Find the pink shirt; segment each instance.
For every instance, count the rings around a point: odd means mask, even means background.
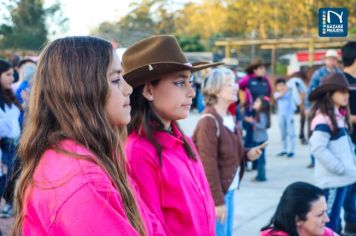
[[[46,235],[73,235],[77,236],[86,235],[116,235],[134,236],[138,235],[137,231],[130,225],[126,215],[120,194],[111,181],[106,173],[97,165],[89,161],[70,156],[67,154],[59,153],[52,150],[48,150],[43,154],[34,174],[34,183],[26,192],[27,199],[24,210],[23,235],[33,235],[37,236]],[[61,143],[62,148],[72,153],[88,156],[94,158],[90,151],[84,147],[70,140],[66,140]],[[157,227],[149,222],[150,213],[141,209],[146,226],[148,235],[152,235],[152,227]],[[142,208],[145,206],[138,206]]]
[[[262,231],[260,235],[261,236],[289,236],[288,234],[282,231],[272,231],[272,229],[268,229],[263,231]],[[333,236],[335,235],[333,231],[330,229],[326,227],[324,229],[324,233],[321,235],[319,236]]]
[[[156,132],[154,135],[155,139],[162,147],[162,165],[160,165],[157,153],[153,145],[146,139],[134,132],[128,138],[126,146],[126,152],[130,169],[130,173],[132,177],[137,184],[142,198],[164,227],[166,235],[203,236],[215,235],[215,210],[213,201],[209,187],[200,158],[191,140],[187,136],[186,138],[197,155],[198,161],[193,160],[189,158],[183,147],[182,135],[174,125],[172,130],[175,136],[165,132]]]

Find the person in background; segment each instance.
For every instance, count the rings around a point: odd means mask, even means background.
[[[248,148],[253,146],[253,123],[254,121],[253,116],[254,116],[252,107],[255,100],[260,96],[264,96],[271,97],[272,93],[272,88],[269,80],[266,76],[266,68],[264,63],[262,59],[259,58],[252,60],[250,64],[246,67],[246,71],[247,75],[242,78],[239,82],[239,86],[241,90],[245,92],[245,103],[240,105],[243,110],[244,117],[243,120],[243,127],[246,132],[244,139],[244,146]],[[257,161],[254,161],[252,165],[252,169],[257,170]]]
[[[19,76],[18,67],[20,60],[21,62],[21,58],[20,56],[16,54],[12,54],[10,58],[9,57],[9,62],[11,65],[14,71],[14,82],[12,83],[16,83],[19,79]]]
[[[214,199],[216,216],[216,236],[231,236],[233,232],[234,208],[234,196],[240,181],[243,176],[245,164],[248,160],[252,161],[257,159],[261,154],[261,150],[256,148],[248,149],[244,149],[242,141],[241,130],[237,125],[234,116],[228,112],[229,105],[237,101],[238,85],[235,81],[235,76],[231,70],[224,67],[220,67],[212,70],[205,81],[203,88],[203,93],[205,101],[207,105],[193,133],[193,141],[196,146],[201,157],[212,194]]]
[[[33,80],[36,70],[36,64],[34,63],[27,63],[21,67],[22,78],[22,82],[21,83],[16,91],[15,95],[18,101],[22,104],[23,110],[20,115],[19,120],[22,129],[24,125],[24,119],[25,113],[28,108],[29,102],[30,90],[32,86]]]
[[[294,113],[296,109],[295,101],[294,103],[293,99],[293,95],[292,90],[288,87],[284,78],[278,78],[275,83],[276,88],[276,92],[274,94],[274,99],[276,100],[278,113],[279,125],[281,135],[282,147],[282,151],[277,156],[287,156],[289,159],[295,155],[296,133],[295,135]]]
[[[354,146],[351,140],[349,132],[351,128],[350,121],[350,117],[348,104],[349,100],[349,84],[344,75],[337,73],[331,73],[322,80],[320,85],[311,93],[309,98],[313,104],[309,114],[310,137],[309,142],[312,155],[316,158],[315,171],[315,180],[317,185],[323,189],[329,207],[328,212],[331,221],[326,225],[340,234],[341,228],[340,214],[349,186],[356,182],[356,160]]]
[[[36,66],[36,63],[32,59],[26,58],[20,61],[17,67],[17,69],[19,76],[18,80],[12,84],[12,89],[15,95],[19,87],[22,83],[24,79],[24,68],[26,68],[28,66],[33,65],[31,66]]]
[[[268,137],[267,130],[271,127],[270,108],[270,99],[267,97],[259,97],[254,101],[253,107],[255,114],[255,121],[253,125],[254,129],[253,138],[254,146],[258,146],[268,141]],[[257,167],[257,176],[253,179],[254,181],[263,182],[267,180],[266,175],[266,159],[265,148],[262,148],[262,153],[258,160]]]
[[[345,44],[342,48],[342,60],[344,67],[343,71],[346,78],[351,87],[349,91],[350,120],[352,124],[352,128],[351,139],[354,145],[356,145],[356,41],[350,41]],[[345,233],[352,234],[356,234],[356,184],[353,184],[348,190],[348,192],[345,198],[344,209],[345,214],[344,218],[345,222]]]
[[[307,88],[305,83],[307,79],[307,76],[305,71],[297,71],[289,76],[287,82],[287,87],[292,88],[293,98],[293,99],[295,103],[298,108],[298,111],[300,115],[300,125],[299,138],[302,145],[304,145],[308,144],[305,133],[306,115],[305,108],[305,104],[307,99],[306,96]]]
[[[328,211],[325,197],[322,189],[308,183],[302,182],[296,182],[287,186],[283,193],[277,206],[277,208],[269,224],[261,229],[261,233],[260,236],[338,236],[332,230],[325,226],[329,221],[329,218],[326,211]]]
[[[319,68],[315,70],[311,77],[311,78],[307,91],[306,104],[305,102],[306,113],[308,113],[310,109],[311,105],[309,101],[309,97],[312,91],[314,91],[320,84],[324,77],[331,73],[342,73],[342,72],[338,67],[338,62],[339,56],[337,51],[333,49],[328,49],[325,54],[324,65]],[[310,157],[310,163],[307,167],[313,168],[315,164],[315,159],[312,154]]]
[[[5,186],[0,187],[5,190],[2,197],[5,199],[5,205],[0,214],[0,217],[5,218],[10,218],[13,214],[13,201],[15,184],[15,180],[13,177],[17,171],[18,167],[17,162],[17,157],[16,153],[18,141],[21,131],[19,121],[20,113],[22,109],[21,105],[11,90],[11,86],[14,80],[12,66],[6,61],[0,59],[0,134],[1,152],[2,150],[1,162],[7,167],[6,180]]]

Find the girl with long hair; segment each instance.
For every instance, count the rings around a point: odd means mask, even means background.
[[[23,164],[23,169],[18,183],[16,199],[17,211],[14,228],[14,235],[146,235],[146,228],[125,170],[126,164],[122,144],[126,135],[125,126],[130,120],[130,96],[132,89],[122,77],[120,60],[109,42],[95,37],[69,37],[56,40],[46,46],[41,53],[30,97],[28,120],[21,139],[18,152]]]
[[[323,189],[329,207],[328,212],[331,221],[326,225],[338,233],[341,233],[340,212],[343,205],[348,188],[348,186],[356,182],[356,165],[354,147],[350,135],[350,115],[348,106],[349,100],[349,84],[344,76],[339,73],[332,73],[323,78],[320,86],[311,93],[309,98],[313,103],[309,116],[310,138],[310,146],[312,155],[316,158],[315,175],[317,185]]]

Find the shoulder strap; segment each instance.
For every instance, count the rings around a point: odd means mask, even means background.
[[[204,118],[206,117],[210,117],[211,118],[215,121],[217,129],[216,134],[217,137],[220,137],[220,129],[219,124],[217,120],[214,115],[213,115],[209,113],[205,113],[200,117],[199,121]]]

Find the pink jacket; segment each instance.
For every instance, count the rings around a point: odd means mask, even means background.
[[[160,165],[158,156],[154,147],[148,140],[134,132],[128,138],[126,146],[126,152],[130,169],[130,173],[132,177],[137,184],[142,197],[150,209],[156,216],[164,228],[167,235],[201,236],[199,235],[210,236],[215,235],[215,210],[213,201],[209,187],[200,158],[191,140],[187,136],[186,138],[197,155],[198,161],[193,160],[189,158],[183,147],[182,135],[175,125],[173,129],[174,136],[166,132],[155,132],[154,137],[162,147],[162,165]]]
[[[130,224],[126,216],[120,194],[114,186],[106,173],[97,165],[92,162],[74,157],[48,149],[43,155],[40,162],[35,170],[33,184],[26,192],[26,202],[24,206],[23,236],[32,235],[38,236],[45,235],[73,235],[77,236],[86,235],[116,235],[135,236],[139,234],[136,231]],[[63,149],[72,153],[83,155],[94,158],[92,153],[84,147],[75,143],[74,141],[66,140],[60,144]],[[159,227],[154,223],[150,223],[152,215],[145,209],[143,205],[139,205],[146,225],[147,235],[153,235],[153,228]],[[143,203],[138,198],[138,204]]]
[[[239,88],[244,91],[245,91],[246,100],[246,104],[242,104],[242,105],[246,105],[248,109],[252,109],[253,102],[253,98],[248,86],[250,78],[256,78],[256,75],[254,74],[247,74],[238,82],[239,84]],[[267,81],[269,93],[268,97],[270,97],[272,93],[272,86],[268,78],[266,77],[261,78],[266,81]]]
[[[288,234],[282,231],[272,231],[272,229],[268,229],[263,231],[262,231],[260,235],[261,236],[289,236]],[[324,229],[324,233],[321,235],[319,236],[333,236],[335,235],[333,231],[330,229],[326,227]]]

